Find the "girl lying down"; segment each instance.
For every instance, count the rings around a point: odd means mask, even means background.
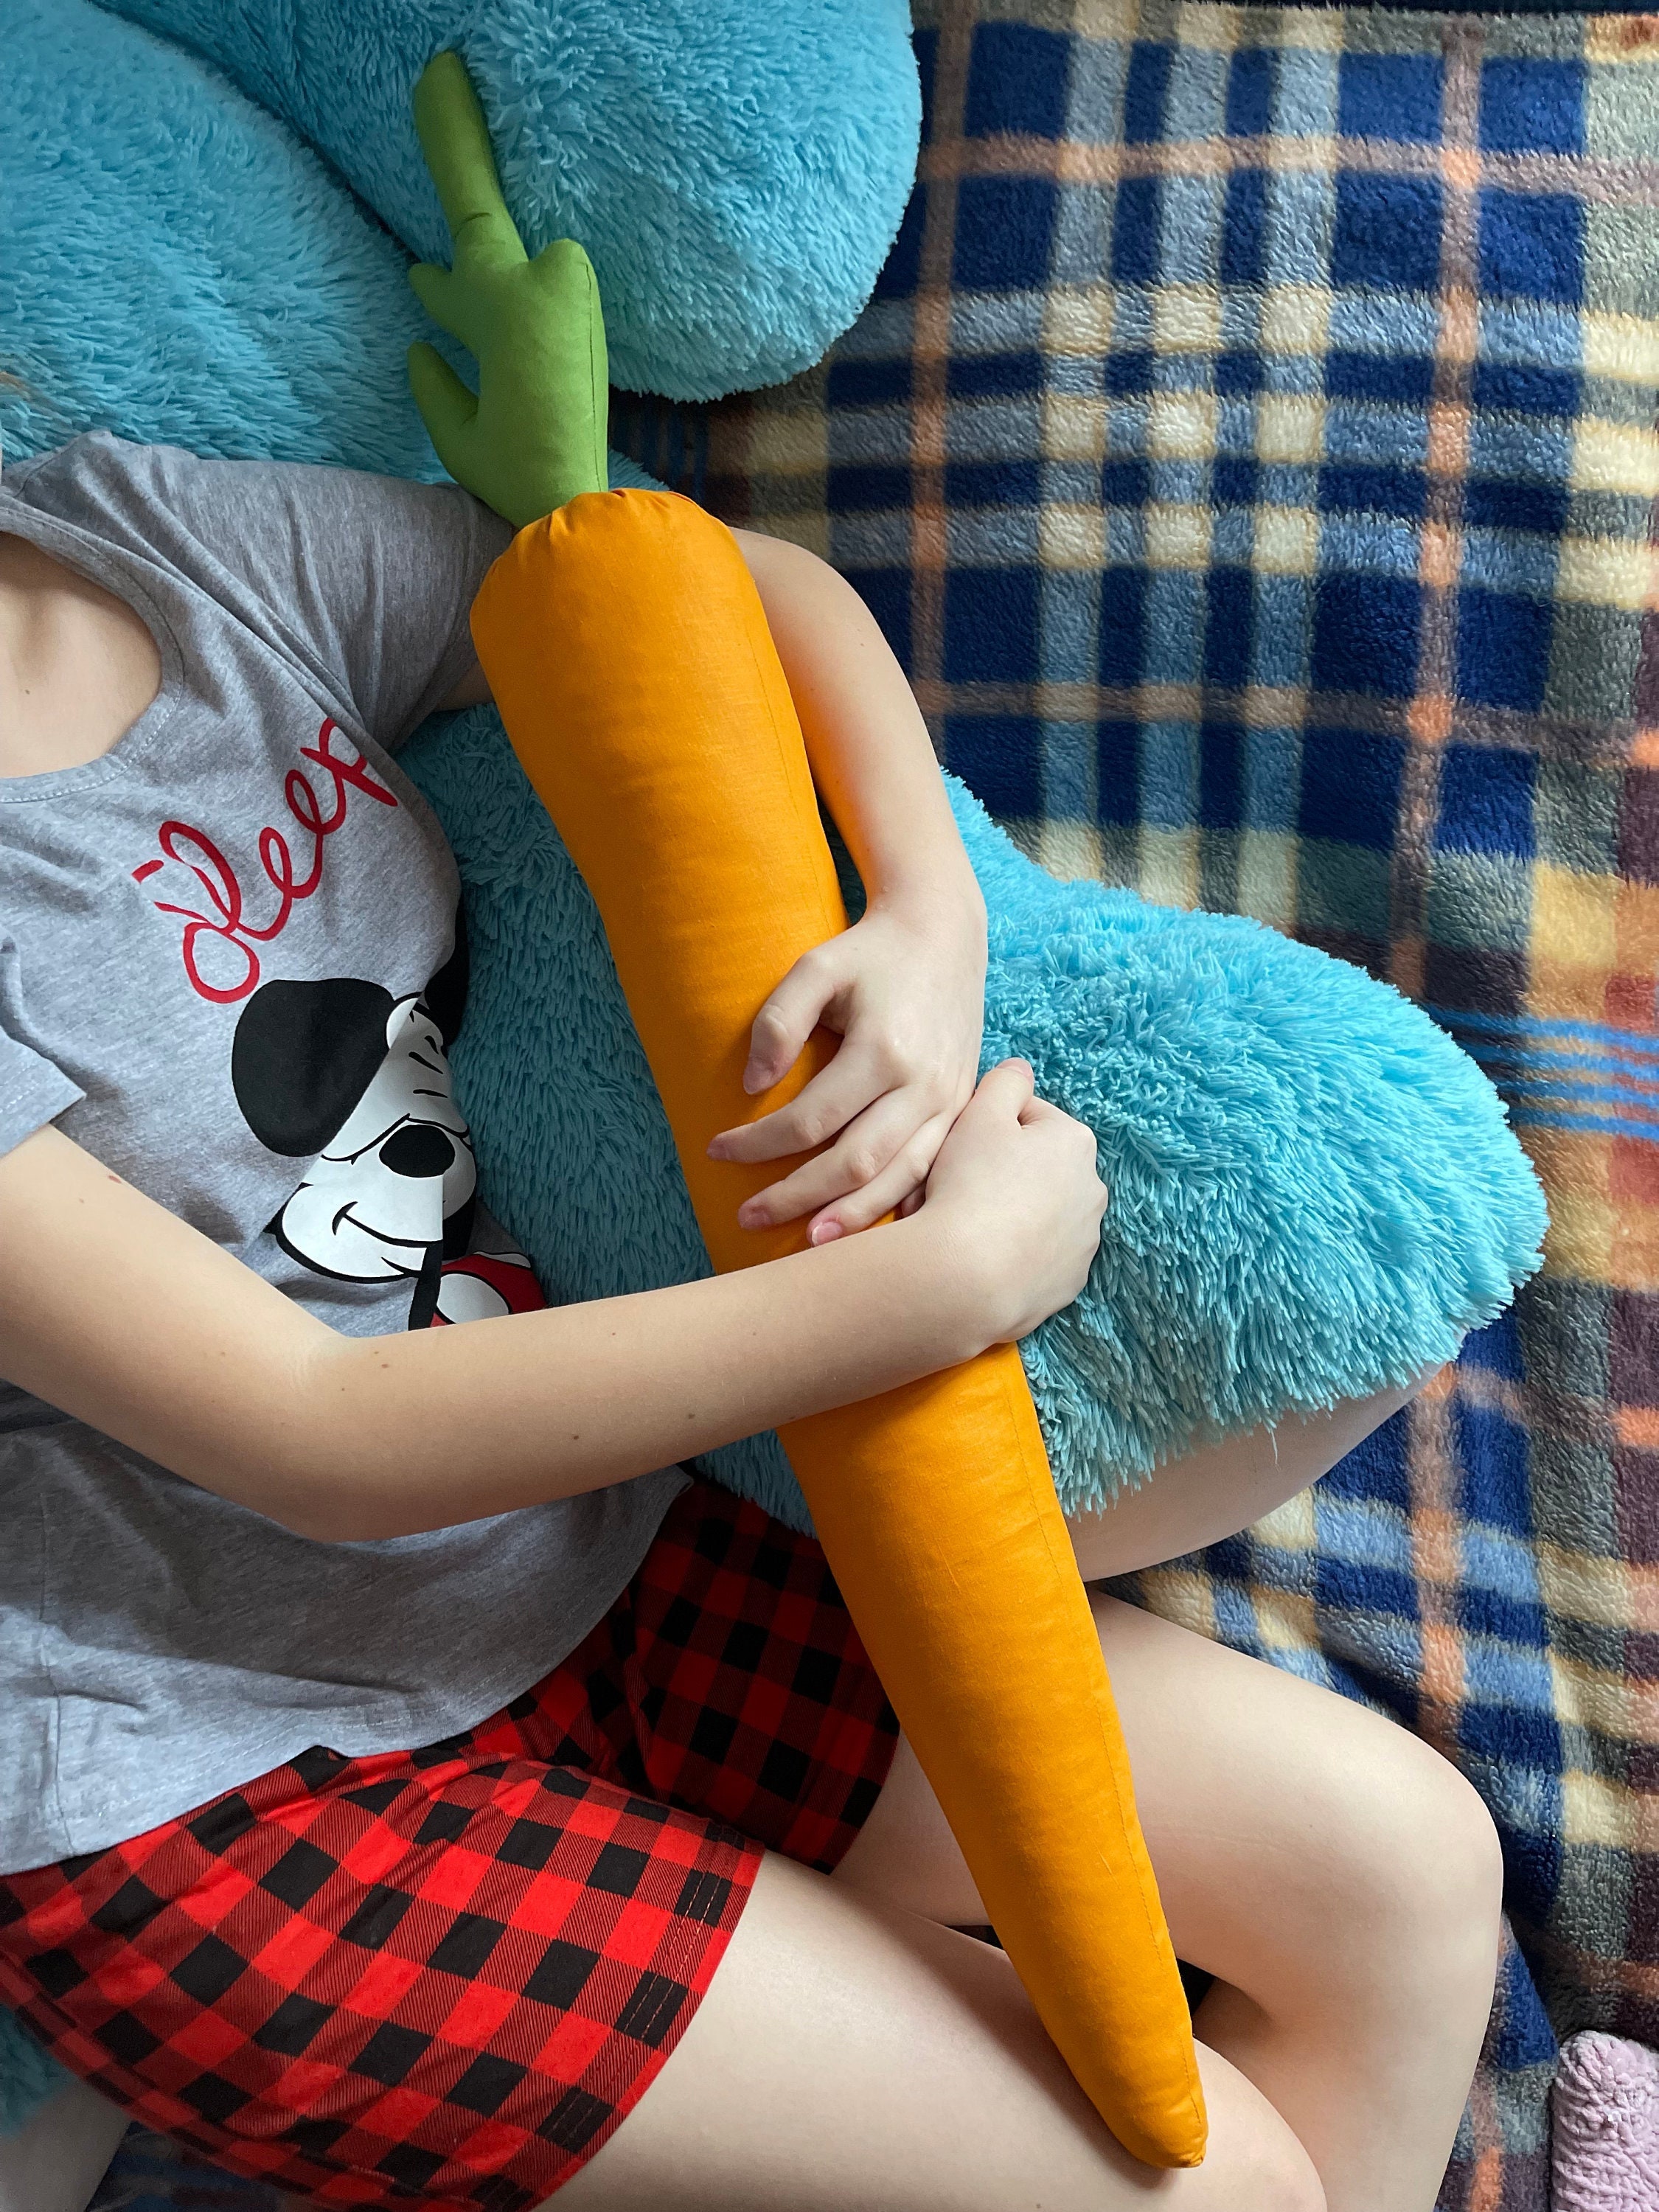
[[[746,1088],[771,1089],[823,1024],[841,1045],[791,1103],[715,1140],[726,1159],[785,1162],[743,1224],[806,1224],[807,1249],[714,1279],[587,1305],[552,1305],[484,1205],[446,1056],[467,991],[453,859],[394,755],[426,716],[484,700],[467,613],[513,532],[603,453],[603,421],[580,409],[577,257],[533,264],[549,290],[543,355],[464,397],[426,361],[416,384],[465,490],[82,438],[0,478],[0,1996],[94,2092],[306,2203],[714,2212],[982,2212],[1166,2203],[1184,2212],[1428,2212],[1451,2146],[1488,2012],[1498,1948],[1497,1839],[1474,1793],[1426,1746],[1361,1708],[1095,1592],[1090,1601],[1133,1763],[1141,1819],[1177,1954],[1213,1979],[1194,2018],[1211,2141],[1202,2166],[1154,2173],[1121,2149],[1072,2080],[1003,1953],[969,1936],[986,1908],[815,1542],[701,1480],[689,1462],[723,1441],[872,1396],[1016,1340],[1078,1294],[1107,1208],[1091,1133],[1036,1098],[1023,1062],[977,1073],[985,919],[919,714],[878,630],[848,586],[798,548],[737,532],[804,728],[813,774],[870,890],[866,917],[791,968],[755,1016]],[[1199,1452],[1069,1531],[1086,1583],[1179,1555],[1248,1524],[1327,1470],[1431,1378]],[[443,174],[462,280],[480,233]]]

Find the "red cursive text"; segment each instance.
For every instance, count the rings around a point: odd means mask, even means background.
[[[311,780],[299,769],[289,770],[283,787],[289,812],[311,844],[305,872],[300,875],[287,836],[269,826],[258,832],[258,850],[264,877],[276,896],[270,919],[258,925],[246,917],[241,885],[232,865],[206,833],[175,819],[163,822],[157,835],[163,859],[152,859],[132,871],[133,880],[143,884],[172,860],[188,866],[201,886],[211,912],[156,899],[157,910],[185,920],[181,951],[188,978],[199,996],[217,1004],[232,1004],[251,994],[259,980],[261,963],[257,946],[276,939],[286,927],[295,904],[313,894],[321,881],[325,841],[344,823],[350,789],[388,807],[399,804],[392,793],[374,778],[360,754],[344,757],[332,749],[338,730],[331,719],[324,719],[315,744],[300,747],[301,757],[322,768],[332,785],[332,810],[325,811]],[[215,981],[204,973],[200,958],[205,948],[222,980]],[[216,942],[226,950],[216,955],[210,950]]]

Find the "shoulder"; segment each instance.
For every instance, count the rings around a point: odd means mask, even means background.
[[[325,520],[375,511],[453,521],[470,517],[477,502],[455,484],[427,484],[320,462],[204,456],[173,444],[132,441],[105,429],[82,434],[49,453],[5,469],[0,485],[27,504],[81,521],[82,510],[92,507],[131,518],[143,513],[164,513],[185,523],[208,524],[212,536],[221,536],[222,520],[234,517],[256,526],[313,517]]]
[[[385,550],[472,543],[488,512],[457,485],[422,483],[322,463],[205,456],[166,443],[138,443],[103,430],[86,434],[5,474],[0,483],[24,506],[112,545],[161,562],[224,599],[234,584],[272,606],[292,609],[295,594],[314,590],[334,595],[361,587]]]
[[[102,539],[143,552],[155,544],[157,519],[177,517],[191,507],[196,481],[208,464],[179,447],[137,443],[102,430],[84,434],[47,453],[5,470],[0,489],[27,508]]]
[[[5,466],[0,488],[33,505],[50,507],[53,501],[92,485],[109,491],[125,484],[149,486],[179,471],[180,465],[200,466],[198,458],[176,447],[134,442],[106,429],[84,433],[47,452]]]

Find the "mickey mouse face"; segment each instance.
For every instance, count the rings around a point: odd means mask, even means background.
[[[359,1282],[419,1276],[430,1255],[444,1247],[447,1224],[469,1206],[477,1184],[470,1133],[453,1097],[450,1072],[436,1024],[419,998],[396,1001],[386,1020],[386,1057],[353,1112],[332,1137],[271,1226],[288,1252],[320,1273]]]
[[[379,1282],[432,1275],[445,1254],[465,1250],[477,1182],[471,1135],[453,1097],[443,1030],[430,1001],[444,1006],[452,995],[451,963],[425,994],[394,1000],[382,988],[356,979],[267,983],[252,996],[240,1019],[232,1054],[232,1083],[250,1128],[274,1152],[313,1159],[304,1178],[268,1226],[289,1255],[318,1273],[343,1281]]]

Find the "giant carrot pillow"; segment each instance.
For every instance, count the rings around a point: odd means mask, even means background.
[[[1544,1213],[1535,1177],[1482,1070],[1419,1010],[1356,968],[1243,916],[1185,913],[1091,881],[1058,883],[1018,850],[960,781],[946,781],[990,916],[987,1053],[1030,1060],[1042,1095],[1096,1128],[1113,1209],[1088,1290],[1021,1346],[1063,1505],[1097,1504],[1192,1446],[1409,1379],[1502,1311],[1536,1263]],[[83,0],[9,0],[6,131],[0,133],[0,364],[25,372],[27,390],[0,386],[0,441],[10,459],[40,452],[93,426],[210,454],[325,461],[428,478],[442,472],[403,381],[404,347],[430,329],[404,282],[407,256],[308,147],[192,56]],[[681,1281],[708,1264],[674,1150],[587,892],[488,709],[410,743],[404,761],[434,804],[460,865],[475,953],[472,994],[455,1059],[491,1200],[547,1280],[576,1299]],[[799,1527],[809,1517],[784,1455],[769,1435],[710,1455],[710,1472]],[[650,481],[612,454],[611,483]]]
[[[1002,1346],[950,1372],[788,1425],[780,1435],[854,1619],[974,1873],[985,1907],[1050,2033],[1103,2117],[1133,2154],[1157,2166],[1193,2166],[1203,2156],[1206,2120],[1184,1996],[1135,1812],[1129,1770],[1107,1677],[1017,1351]],[[675,1138],[702,1231],[717,1268],[740,1267],[802,1246],[803,1223],[757,1236],[738,1229],[737,1207],[780,1171],[709,1161],[705,1148],[716,1131],[782,1103],[823,1064],[821,1036],[774,1092],[751,1101],[741,1085],[755,1009],[796,958],[847,923],[795,712],[753,582],[728,530],[669,493],[588,492],[521,532],[488,577],[473,611],[474,641],[516,752],[588,884]]]

